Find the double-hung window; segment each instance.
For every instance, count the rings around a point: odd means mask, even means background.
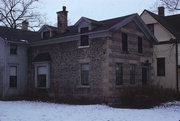
[[[116,68],[115,66],[116,70],[115,68],[116,74],[116,85],[123,85],[123,64],[121,63],[116,63]]]
[[[10,44],[10,54],[13,55],[17,55],[17,45],[13,44]]]
[[[81,85],[89,85],[89,75],[90,67],[88,63],[84,64],[81,64]]]
[[[127,52],[128,50],[128,37],[126,33],[122,33],[122,51]]]
[[[89,35],[81,35],[80,38],[80,46],[89,46]],[[89,27],[82,27],[84,28],[80,28],[80,33],[83,34],[88,32],[89,31]]]
[[[10,70],[9,81],[9,87],[12,88],[16,88],[17,86],[17,67],[15,66],[10,66]]]
[[[157,58],[157,76],[165,76],[165,58]]]
[[[47,75],[47,67],[45,66],[37,66],[37,87],[41,88],[45,88],[46,87]]]
[[[143,53],[143,46],[142,41],[142,37],[138,37],[138,53]]]
[[[130,67],[130,84],[135,84],[135,79],[136,65],[135,64],[131,64]]]

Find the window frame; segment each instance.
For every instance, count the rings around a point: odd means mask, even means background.
[[[124,52],[128,52],[128,34],[126,33],[122,33],[122,51]]]
[[[18,84],[17,86],[17,76],[18,72],[16,71],[18,71],[17,66],[16,66],[12,65],[14,66],[9,66],[9,88],[17,88]],[[11,73],[11,68],[15,68],[15,76],[12,76]],[[12,83],[12,81],[13,81],[13,82]]]
[[[136,84],[136,64],[130,64],[130,84]]]
[[[151,24],[147,24],[148,29],[149,27],[150,33],[151,31],[153,35],[154,33],[155,28],[154,30],[154,24],[153,23]]]
[[[143,52],[143,38],[139,36],[138,37],[138,53],[142,54]]]
[[[81,86],[89,86],[90,85],[89,81],[90,81],[90,64],[88,63],[81,63],[80,66],[80,82]],[[87,72],[83,72],[83,71],[87,71],[87,70],[82,70],[82,66],[84,65],[88,65],[89,67],[88,66],[89,70],[88,68],[88,75],[87,74],[88,78],[87,77],[88,80],[83,80],[82,74],[83,75],[85,73],[86,75]]]
[[[115,77],[117,78],[115,79],[115,83],[117,86],[120,86],[123,85],[124,82],[124,80],[123,80],[123,63],[117,63],[115,64]],[[118,72],[119,69],[121,70]],[[117,67],[118,67],[118,70],[117,70]],[[121,67],[119,68],[119,67]],[[120,78],[118,79],[118,78]]]
[[[89,47],[90,45],[89,35],[81,35],[80,38],[79,47]],[[87,40],[85,40],[89,43],[86,45],[82,45],[82,41],[84,41],[83,38],[83,37],[87,37]]]
[[[10,52],[10,55],[17,55],[18,53],[18,45],[16,44],[10,44],[10,50],[9,48]],[[14,49],[12,48],[15,47]]]
[[[35,88],[43,89],[47,89],[50,88],[50,66],[49,62],[38,62],[34,63],[35,65],[35,78],[34,76],[35,80]],[[41,67],[46,67],[47,68],[46,77],[46,86],[44,87],[39,87],[38,84],[38,68]]]
[[[157,63],[156,61],[157,67],[157,76],[165,76],[166,74],[166,66],[165,68],[166,64],[165,57],[161,57],[156,59]],[[162,63],[162,61],[163,61],[163,62]],[[161,67],[160,68],[160,66],[161,66]],[[161,71],[162,71],[162,72],[161,73]]]
[[[81,26],[80,31],[81,34],[89,32],[89,27],[82,27]]]
[[[43,31],[42,33],[42,37],[43,39],[47,39],[51,37],[51,31]],[[47,34],[48,32],[48,36],[44,36]]]

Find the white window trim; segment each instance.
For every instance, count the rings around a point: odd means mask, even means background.
[[[38,62],[33,64],[35,64],[35,88],[46,89],[50,88],[50,66],[48,62]],[[47,73],[46,87],[38,87],[37,84],[37,74],[38,68],[39,66],[43,66],[47,67],[48,72]]]
[[[41,34],[41,39],[44,39],[44,32],[50,32],[50,37],[52,37],[52,31],[50,30],[45,30],[47,31],[42,31]]]
[[[82,26],[78,27],[78,33],[80,33],[81,28],[83,28],[88,27],[90,32],[92,29],[91,25],[87,25],[89,26]]]
[[[91,42],[90,38],[88,39],[89,45],[81,46],[81,37],[79,37],[78,48],[89,48],[90,46],[90,42]],[[88,34],[84,34],[82,35],[87,35],[90,36]]]

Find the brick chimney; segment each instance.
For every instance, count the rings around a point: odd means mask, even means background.
[[[60,33],[66,32],[68,24],[67,17],[68,19],[68,11],[66,11],[66,7],[64,6],[63,5],[63,10],[58,12],[57,13],[57,22],[58,32],[62,32]]]
[[[165,16],[165,14],[164,9],[166,8],[162,7],[158,7],[158,15],[161,16]]]
[[[22,30],[28,30],[29,22],[27,22],[26,20],[22,22]]]

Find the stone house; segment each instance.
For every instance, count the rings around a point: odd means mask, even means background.
[[[98,21],[83,17],[72,26],[68,26],[68,11],[66,11],[66,7],[63,7],[63,11],[57,12],[58,27],[54,27],[45,25],[38,31],[41,33],[41,39],[31,42],[28,49],[28,90],[30,94],[38,96],[49,96],[58,99],[81,99],[83,98],[90,101],[109,102],[120,94],[121,89],[126,86],[143,85],[151,83],[153,76],[152,70],[153,46],[156,40],[138,14],[133,14],[108,20]]]
[[[163,86],[161,87],[175,89],[179,90],[180,88],[180,68],[179,70],[180,64],[179,54],[180,52],[180,46],[179,42],[180,38],[180,14],[178,14],[166,16],[165,15],[164,7],[159,7],[158,10],[158,14],[153,13],[147,10],[144,10],[141,15],[142,20],[143,20],[157,39],[158,42],[153,46],[153,64],[152,62],[154,75],[153,84]]]

